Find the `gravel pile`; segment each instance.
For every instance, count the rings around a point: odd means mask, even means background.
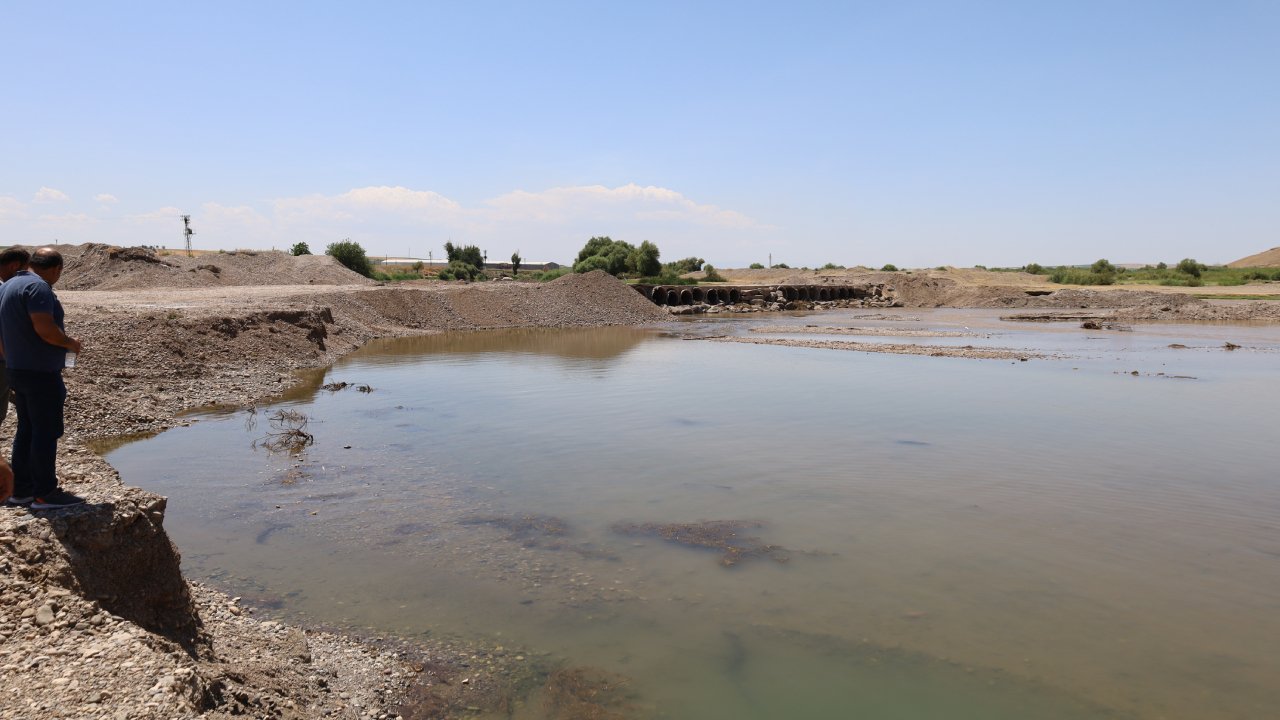
[[[292,256],[281,252],[235,251],[191,257],[179,254],[159,254],[148,248],[126,248],[91,243],[82,245],[57,245],[64,258],[65,270],[58,287],[67,290],[85,290],[144,289],[161,287],[184,288],[272,285],[357,285],[374,283],[349,270],[328,255]]]

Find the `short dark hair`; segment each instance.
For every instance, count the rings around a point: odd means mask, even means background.
[[[6,249],[0,253],[0,265],[5,265],[16,262],[25,267],[29,262],[31,257],[30,252],[23,248],[17,246],[13,246]]]
[[[29,265],[35,268],[42,269],[48,269],[58,267],[63,264],[63,258],[59,252],[50,248],[39,248],[31,256]]]

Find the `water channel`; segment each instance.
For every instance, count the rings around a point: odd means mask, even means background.
[[[616,328],[477,332],[375,342],[339,362],[278,405],[207,418],[107,454],[127,482],[169,496],[168,531],[183,553],[186,573],[273,608],[282,617],[403,635],[450,633],[521,648],[628,677],[637,718],[1261,718],[1280,707],[1280,488],[1276,475],[1279,327],[1165,325],[1106,331],[1001,321],[996,312],[940,310],[773,315],[696,320],[661,329]],[[694,338],[724,334],[1035,349],[1051,359],[980,360],[727,343]],[[315,443],[296,456],[255,449],[281,408],[306,414]],[[736,520],[738,553],[664,540],[660,526],[682,524],[712,531]],[[916,336],[832,336],[824,328],[915,330]],[[373,392],[319,390],[333,380],[369,385]]]

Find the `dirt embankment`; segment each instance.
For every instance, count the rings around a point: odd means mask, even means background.
[[[65,486],[90,500],[85,507],[38,513],[12,508],[0,508],[0,678],[9,690],[0,694],[0,718],[278,718],[451,717],[469,714],[468,706],[493,710],[511,702],[517,686],[537,681],[546,670],[508,653],[446,640],[408,647],[359,642],[340,636],[252,620],[252,608],[213,590],[188,584],[179,573],[179,556],[163,529],[165,499],[123,484],[117,473],[84,445],[91,438],[170,428],[182,410],[214,404],[241,405],[277,394],[292,383],[294,369],[323,366],[374,337],[481,328],[649,323],[669,317],[634,291],[603,272],[569,276],[545,285],[502,283],[383,288],[373,285],[159,289],[175,277],[169,269],[155,274],[152,261],[117,275],[102,268],[120,267],[108,254],[67,274],[106,288],[126,278],[132,291],[62,291],[69,332],[86,344],[79,365],[68,373],[67,431],[60,452],[58,471]],[[12,413],[0,431],[0,444],[9,445],[15,423]],[[413,698],[415,710],[399,706],[402,698]]]
[[[535,671],[499,651],[443,642],[409,648],[355,642],[344,637],[254,621],[251,606],[181,579],[178,553],[163,530],[165,499],[122,484],[118,474],[84,445],[91,438],[164,429],[178,423],[181,410],[215,404],[241,405],[274,395],[292,383],[295,369],[323,366],[374,337],[481,328],[648,323],[669,316],[633,290],[601,273],[568,276],[543,286],[505,283],[379,287],[320,257],[298,259],[278,253],[238,253],[192,259],[91,245],[62,249],[68,266],[59,290],[67,310],[67,329],[86,343],[79,367],[68,373],[67,430],[57,468],[66,486],[90,499],[87,507],[40,513],[0,508],[0,682],[0,718],[394,717],[401,697],[414,697],[419,718],[467,715],[469,706],[497,711]],[[1018,307],[1103,306],[1101,298],[1089,291],[1056,290],[1052,301],[1021,287],[979,288],[952,278],[885,273],[868,274],[899,285],[902,296],[917,307],[949,304]],[[1164,297],[1152,312],[1180,314],[1201,301]],[[0,430],[0,445],[12,440],[13,413]],[[1125,300],[1139,313],[1149,306],[1135,295]]]

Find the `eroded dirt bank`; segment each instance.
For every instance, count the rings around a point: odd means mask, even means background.
[[[86,343],[79,367],[69,373],[68,427],[58,470],[69,488],[89,498],[89,507],[37,514],[15,509],[0,509],[0,677],[8,691],[0,694],[0,718],[382,717],[449,717],[475,714],[467,708],[508,709],[549,673],[513,651],[442,642],[413,648],[255,621],[252,609],[212,589],[187,583],[179,574],[179,555],[163,530],[165,499],[122,484],[114,470],[85,447],[89,440],[128,433],[158,431],[182,422],[182,410],[218,405],[243,405],[276,395],[292,383],[296,369],[321,367],[376,337],[483,328],[649,323],[670,317],[634,291],[602,273],[572,276],[544,285],[505,283],[381,287],[361,281],[335,285],[345,272],[320,259],[291,264],[288,286],[225,284],[234,271],[254,272],[258,256],[218,258],[218,270],[173,260],[162,267],[144,254],[89,248],[76,286],[100,290],[62,290],[70,331]],[[887,277],[907,307],[965,306],[1125,308],[1126,319],[1225,320],[1280,318],[1271,304],[1214,305],[1183,296],[1075,290],[1030,295],[1023,287],[976,290],[960,285],[899,275]],[[7,445],[14,429],[12,415],[0,431],[0,442]],[[178,290],[154,287],[178,279],[187,284]],[[412,697],[412,712],[400,703]]]
[[[89,440],[127,433],[158,431],[181,422],[180,411],[212,405],[244,405],[280,393],[300,368],[322,367],[374,337],[497,327],[638,324],[666,319],[663,312],[611,277],[595,272],[541,285],[504,284],[394,288],[370,286],[215,288],[118,292],[62,292],[70,332],[86,344],[78,367],[68,373],[67,432],[60,451],[59,472],[65,486],[89,499],[89,506],[50,512],[0,508],[0,681],[0,717],[7,718],[450,717],[509,707],[551,670],[510,652],[445,641],[408,647],[389,642],[362,642],[343,636],[253,620],[253,609],[210,588],[187,583],[179,572],[179,555],[163,529],[165,498],[122,484],[117,472],[85,446]],[[13,413],[0,431],[0,444],[12,441]]]

